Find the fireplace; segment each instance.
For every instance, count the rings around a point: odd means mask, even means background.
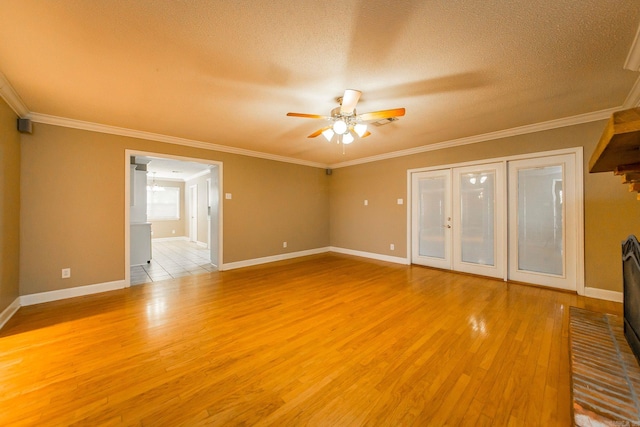
[[[637,359],[640,361],[640,245],[636,237],[632,235],[622,244],[623,278],[624,332],[625,337]]]

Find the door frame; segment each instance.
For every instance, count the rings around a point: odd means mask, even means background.
[[[412,255],[412,174],[420,172],[427,172],[442,169],[472,166],[478,166],[490,163],[505,162],[569,154],[575,155],[575,179],[576,201],[575,205],[576,231],[576,290],[579,295],[585,295],[584,244],[584,205],[583,146],[571,148],[532,153],[456,163],[444,164],[412,169],[407,169],[407,180],[406,195],[407,199],[406,220],[406,243],[407,263],[411,265]],[[507,280],[508,268],[506,268],[505,279]],[[505,185],[504,191],[506,196],[507,189]]]
[[[211,249],[212,244],[211,241],[211,190],[212,192],[211,183],[211,176],[206,179],[206,196],[207,218],[207,248]]]
[[[130,149],[125,149],[124,156],[124,174],[125,178],[124,187],[125,192],[124,197],[125,215],[124,222],[124,242],[125,248],[124,252],[125,282],[125,287],[131,287],[130,267],[130,228],[129,224],[130,220],[130,184],[131,180],[130,171],[130,156],[145,156],[163,158],[180,161],[200,163],[217,167],[211,168],[212,174],[214,169],[217,171],[217,180],[218,184],[217,189],[219,201],[223,200],[223,163],[219,161],[197,158],[172,155],[164,153],[152,152]],[[211,242],[210,247],[212,248],[217,244],[217,260],[211,259],[210,262],[217,267],[219,271],[223,271],[223,203],[219,203],[217,221],[218,238],[216,242]]]
[[[198,213],[199,215],[198,206],[198,188],[197,184],[189,185],[189,193],[188,197],[189,203],[189,239],[193,242],[198,243]]]

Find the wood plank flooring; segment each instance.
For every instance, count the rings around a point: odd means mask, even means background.
[[[569,305],[621,315],[622,305],[555,291],[413,266],[405,266],[334,254],[325,254],[267,265],[169,280],[101,294],[21,308],[0,332],[0,425],[151,425],[155,426],[202,425],[320,425],[343,426],[378,425],[489,425],[564,426],[571,425],[568,342]]]

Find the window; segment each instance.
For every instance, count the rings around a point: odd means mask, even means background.
[[[149,221],[154,220],[180,220],[180,187],[166,187],[154,185],[147,187],[147,217]]]

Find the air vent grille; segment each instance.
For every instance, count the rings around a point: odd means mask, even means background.
[[[370,122],[374,125],[379,126],[385,125],[392,122],[399,120],[399,119],[395,117],[390,117],[392,118],[387,118],[373,122]]]

